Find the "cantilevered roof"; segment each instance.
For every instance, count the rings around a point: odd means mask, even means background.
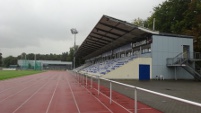
[[[140,27],[138,27],[134,25],[124,21],[120,20],[104,15],[103,15],[101,19],[99,21],[86,38],[77,51],[75,55],[77,57],[81,57],[85,59],[88,59],[99,55],[103,53],[121,46],[132,42],[135,42],[143,38],[149,37],[153,34],[159,34],[159,32],[151,31],[147,29]]]

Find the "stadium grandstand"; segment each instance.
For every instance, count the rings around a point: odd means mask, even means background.
[[[153,31],[142,27],[139,27],[130,23],[104,15],[102,17],[89,34],[83,42],[75,54],[75,57],[85,59],[85,64],[73,70],[80,73],[95,76],[100,76],[105,78],[114,79],[136,79],[140,80],[161,79],[197,79],[201,80],[200,68],[195,69],[195,61],[201,61],[201,54],[193,51],[193,37],[191,36],[178,35],[174,34],[161,33],[157,31]]]

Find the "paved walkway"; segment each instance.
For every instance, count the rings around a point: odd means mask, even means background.
[[[189,100],[196,102],[201,103],[201,82],[190,80],[160,80],[141,81],[135,80],[115,80],[117,81],[128,84],[140,87],[154,91],[170,95]],[[154,95],[140,91],[138,91],[138,97],[139,101],[140,101],[155,108],[167,113],[199,113],[201,112],[201,108],[175,101],[170,99],[164,98]],[[117,87],[119,88],[114,89],[128,96],[129,97],[133,98],[132,91],[128,90],[117,90],[121,88],[118,85]]]

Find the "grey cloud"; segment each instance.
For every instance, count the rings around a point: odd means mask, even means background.
[[[81,44],[103,14],[107,15],[130,22],[134,19],[139,17],[144,19],[148,17],[152,8],[160,3],[166,0],[0,0],[0,48],[10,48],[11,52],[13,48],[22,48],[24,49],[30,46],[36,46],[34,47],[42,46],[39,44],[48,44],[48,42],[39,42],[43,39],[53,40],[55,42],[55,46],[59,41],[72,41],[73,36],[70,32],[70,28],[75,28],[80,32],[77,36],[77,44]],[[51,48],[49,51],[51,52]]]

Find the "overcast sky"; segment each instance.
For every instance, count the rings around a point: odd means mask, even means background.
[[[73,36],[70,31],[71,28],[76,28],[78,31],[76,43],[80,45],[103,15],[107,15],[124,21],[130,22],[136,18],[140,18],[145,19],[150,16],[153,10],[153,7],[157,6],[166,0],[0,0],[0,52],[2,52],[4,58],[10,55],[15,56],[19,55],[23,52],[28,53],[34,53],[47,54],[51,53],[60,54],[63,52],[69,51],[69,48],[73,46]]]

